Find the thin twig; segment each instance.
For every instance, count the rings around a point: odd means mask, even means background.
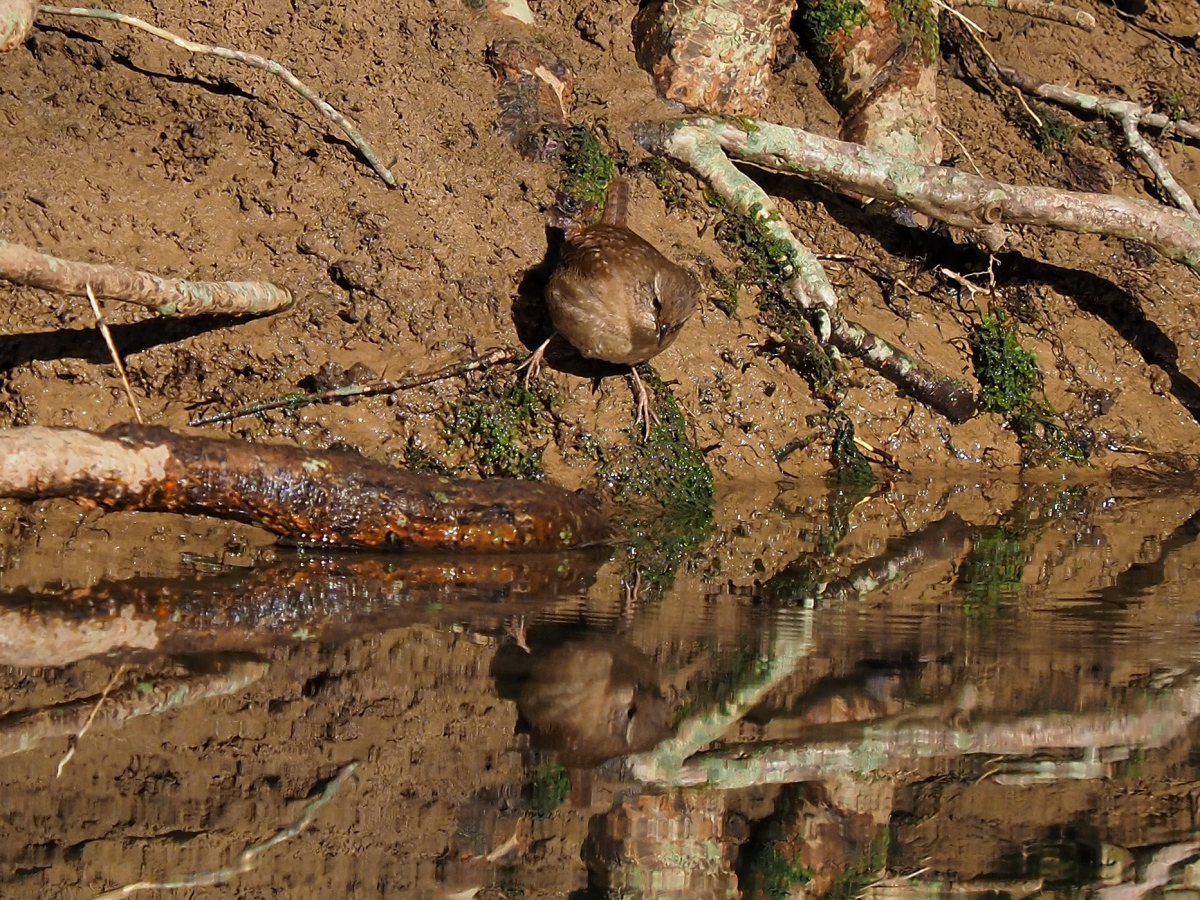
[[[148,32],[192,53],[238,61],[274,74],[305,99],[323,116],[343,131],[376,172],[391,189],[398,186],[397,181],[354,125],[332,106],[316,94],[282,65],[264,57],[242,51],[190,41],[135,17],[103,9],[75,8],[41,5],[39,11],[47,14],[98,18],[119,22]]]
[[[1095,28],[1096,20],[1091,14],[1074,8],[1043,0],[953,0],[957,6],[1003,9],[1028,16],[1078,27],[1089,31]]]
[[[512,359],[513,355],[510,351],[497,348],[485,352],[482,356],[456,363],[428,373],[404,377],[393,381],[385,381],[362,385],[355,384],[315,393],[297,393],[273,400],[258,402],[242,406],[234,410],[212,414],[194,419],[187,424],[192,427],[220,423],[274,409],[285,408],[293,410],[314,403],[324,402],[356,396],[364,396],[396,392],[463,375],[471,371]]]
[[[982,27],[957,10],[950,7],[940,0],[932,0],[934,5],[944,10],[968,26],[966,32],[993,67],[999,68],[998,64],[979,36],[983,31]],[[1013,88],[1013,92],[1018,101],[1028,115],[1038,128],[1044,128],[1044,122],[1032,109],[1026,102],[1020,89],[1010,85],[1005,85]]]
[[[96,319],[96,324],[110,352],[113,361],[116,367],[138,424],[145,424],[138,403],[130,385],[124,365],[92,289],[87,284],[86,292]]]
[[[0,278],[18,284],[75,296],[86,296],[89,288],[99,297],[133,303],[150,308],[161,315],[231,314],[238,315],[255,315],[271,313],[290,307],[294,299],[289,291],[266,282],[195,282],[172,278],[165,278],[123,266],[63,260],[18,244],[0,240]]]
[[[949,135],[962,152],[976,173],[979,177],[984,177],[982,172],[970,153],[954,131],[943,126],[940,126],[942,131]]]
[[[56,772],[56,778],[60,778],[67,764],[74,755],[78,742],[89,730],[111,690],[126,669],[126,664],[121,664],[111,678],[105,687],[87,719],[79,732],[71,737],[68,750],[59,763]]]
[[[264,842],[246,848],[230,866],[209,872],[184,874],[163,882],[136,882],[98,895],[94,900],[114,900],[147,890],[162,890],[210,886],[224,883],[236,876],[249,871],[255,866],[257,857],[274,846],[298,835],[311,825],[318,811],[331,800],[341,786],[360,764],[355,761],[346,765],[328,782],[320,795],[305,805],[299,818]]]

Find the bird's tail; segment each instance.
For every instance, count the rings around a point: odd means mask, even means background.
[[[601,224],[612,226],[623,227],[625,224],[629,200],[629,183],[624,177],[613,177],[608,181]]]

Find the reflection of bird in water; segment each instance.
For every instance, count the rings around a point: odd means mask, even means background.
[[[576,806],[589,806],[591,769],[610,759],[649,749],[669,735],[670,710],[661,692],[654,663],[638,649],[613,638],[595,637],[569,642],[540,653],[535,641],[526,678],[516,697],[519,712],[530,728],[532,747],[552,752],[571,775],[571,800]]]

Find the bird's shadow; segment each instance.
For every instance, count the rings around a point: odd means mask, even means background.
[[[565,239],[562,230],[546,225],[547,252],[539,263],[525,271],[512,306],[513,321],[519,339],[531,352],[554,334],[554,328],[545,300],[546,287],[553,272],[559,261]],[[553,369],[581,377],[599,379],[610,376],[628,374],[630,366],[585,358],[563,337],[555,335],[545,350],[545,364]]]

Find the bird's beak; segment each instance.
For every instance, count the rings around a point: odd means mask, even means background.
[[[661,347],[670,329],[670,324],[667,322],[660,322],[658,328],[658,345]]]

